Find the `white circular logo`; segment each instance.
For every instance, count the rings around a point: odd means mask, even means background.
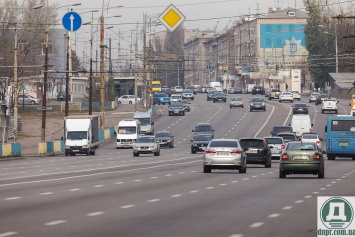
[[[346,199],[339,197],[334,197],[325,201],[320,209],[320,216],[321,220],[325,226],[329,229],[344,229],[348,227],[351,223],[353,221],[354,211],[352,206]]]

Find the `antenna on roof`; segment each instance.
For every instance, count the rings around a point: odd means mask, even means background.
[[[228,27],[231,21],[230,19],[227,25],[224,30],[226,30]]]
[[[217,21],[214,31],[215,31],[215,34],[217,32],[217,28],[219,21]]]
[[[259,16],[259,10],[261,10],[259,7],[259,3],[257,3],[257,8],[255,10],[257,11],[256,16],[257,19]]]

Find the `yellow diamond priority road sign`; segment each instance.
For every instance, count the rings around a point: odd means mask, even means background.
[[[186,18],[172,3],[160,16],[158,19],[171,31],[174,31]]]

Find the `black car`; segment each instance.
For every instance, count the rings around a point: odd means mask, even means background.
[[[161,132],[156,132],[155,136],[158,144],[160,144],[160,147],[168,147],[173,148],[174,146],[174,136],[168,131],[159,131]]]
[[[298,103],[294,105],[293,108],[293,114],[308,114],[308,108],[309,106],[307,104],[303,103]]]
[[[252,90],[252,95],[260,94],[261,95],[265,95],[265,91],[263,86],[254,86]]]
[[[250,112],[252,112],[254,110],[261,110],[265,111],[266,110],[266,106],[264,98],[258,97],[254,98],[253,98],[249,101],[250,103]]]
[[[285,143],[287,143],[293,141],[298,141],[296,134],[292,132],[293,133],[287,132],[284,132],[276,134],[277,137],[282,137]]]
[[[271,132],[272,137],[273,136],[275,136],[279,133],[284,133],[284,132],[288,133],[292,133],[293,131],[293,130],[292,126],[283,126],[279,125],[281,126],[274,126]]]
[[[65,101],[66,99],[66,92],[64,91],[60,91],[57,95],[57,101]],[[71,96],[69,93],[68,100],[70,101],[71,100]]]
[[[243,90],[240,88],[234,88],[234,94],[243,94]]]
[[[207,101],[213,100],[214,96],[216,92],[215,90],[209,90],[207,94]]]
[[[242,148],[246,151],[247,157],[247,164],[260,164],[265,166],[265,168],[270,168],[271,166],[271,151],[265,139],[261,138],[247,137],[248,138],[244,138],[240,139],[240,143]]]
[[[322,93],[321,94],[320,93],[316,99],[315,104],[315,105],[322,104],[322,99],[327,98],[328,98],[328,94]]]
[[[175,103],[171,103],[171,105],[169,107],[169,116],[174,115],[185,115],[185,109],[183,103],[179,102],[173,102]]]
[[[195,129],[191,131],[194,132],[194,136],[198,134],[211,134],[213,140],[214,136],[214,132],[215,130],[213,129],[211,124],[209,123],[199,123],[195,125]]]
[[[197,88],[196,88],[193,86],[187,86],[186,89],[188,89],[192,91],[194,93],[192,94],[197,94]]]
[[[217,92],[214,94],[213,101],[214,102],[216,102],[221,101],[226,102],[227,98],[226,100],[226,94],[222,92]]]
[[[199,151],[201,151],[203,152],[208,145],[212,137],[211,133],[205,133],[207,134],[202,133],[194,135],[193,140],[191,140],[192,144],[191,145],[191,153],[193,154]]]

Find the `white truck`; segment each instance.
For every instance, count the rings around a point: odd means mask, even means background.
[[[76,115],[74,116],[70,116],[64,117],[64,129],[65,151],[65,156],[72,155],[70,156],[75,156],[76,154],[95,155],[95,151],[99,148],[99,115]]]
[[[336,113],[334,114],[338,114],[338,110],[337,105],[338,101],[334,98],[324,98],[322,101],[322,105],[321,112],[324,113],[326,111],[332,112],[332,111]]]
[[[116,137],[116,147],[117,149],[127,147],[131,147],[135,144],[137,139],[141,132],[141,125],[139,121],[137,120],[132,119],[129,119],[125,120],[121,120],[118,125],[118,131]]]

